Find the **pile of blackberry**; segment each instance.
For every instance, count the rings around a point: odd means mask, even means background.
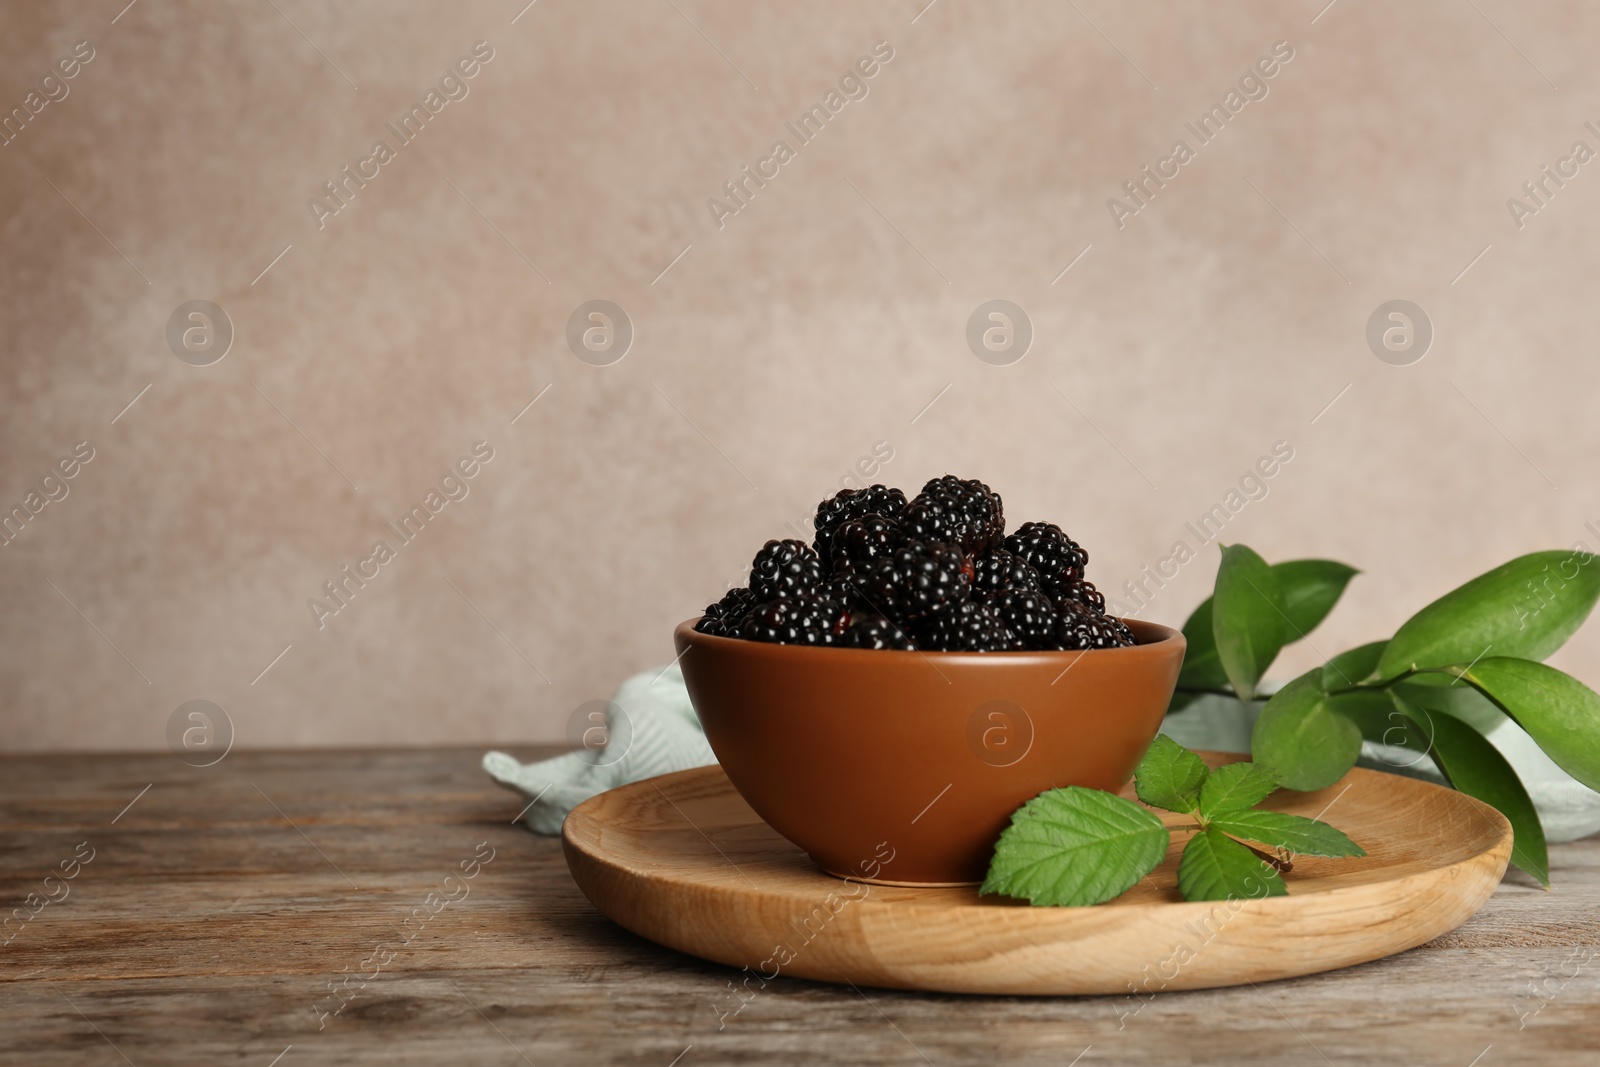
[[[817,505],[814,541],[769,540],[752,561],[748,586],[731,590],[707,609],[695,628],[702,633],[766,642],[874,649],[987,652],[1113,648],[1136,643],[1123,621],[1106,615],[1104,598],[1085,576],[1088,554],[1054,523],[1029,522],[1007,535],[1001,498],[982,482],[948,475],[928,481],[914,499],[884,484],[842,491]]]

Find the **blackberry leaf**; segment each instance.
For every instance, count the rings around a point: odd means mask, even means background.
[[[1158,865],[1166,854],[1171,835],[1157,816],[1134,803],[1107,792],[1074,786],[1049,790],[1032,799],[1013,814],[1011,824],[1002,832],[980,894],[999,894],[1028,900],[1035,905],[1094,905],[1110,900],[1127,891]]]
[[[1213,819],[1226,814],[1248,810],[1266,798],[1282,783],[1276,770],[1261,764],[1242,762],[1226,765],[1210,772],[1201,787],[1199,795],[1199,811],[1204,818]]]
[[[1259,858],[1245,846],[1231,839],[1219,830],[1207,829],[1196,834],[1185,847],[1178,871],[1179,888],[1186,901],[1249,899],[1287,895],[1287,888],[1278,872]]]
[[[1282,847],[1295,854],[1331,857],[1367,855],[1363,849],[1338,829],[1317,820],[1285,813],[1252,810],[1235,812],[1214,816],[1211,825],[1236,837],[1275,847]]]
[[[1208,769],[1199,757],[1166,735],[1158,735],[1146,753],[1135,773],[1136,792],[1140,800],[1149,805],[1174,812],[1192,812],[1198,806],[1201,788],[1208,775]]]

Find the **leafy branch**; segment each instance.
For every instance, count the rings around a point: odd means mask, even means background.
[[[1358,646],[1295,678],[1265,701],[1252,733],[1252,758],[1277,773],[1284,787],[1310,791],[1332,785],[1354,765],[1364,740],[1402,747],[1431,758],[1448,784],[1501,810],[1514,828],[1513,862],[1548,887],[1548,853],[1538,814],[1515,772],[1485,736],[1508,717],[1518,723],[1556,763],[1590,788],[1600,789],[1600,696],[1575,679],[1542,663],[1586,621],[1600,595],[1600,567],[1586,550],[1525,554],[1468,582],[1414,614],[1387,640]],[[1326,618],[1357,571],[1333,560],[1308,559],[1269,564],[1246,545],[1224,546],[1213,596],[1198,607],[1184,626],[1188,647],[1169,715],[1205,694],[1257,700],[1260,679],[1284,647],[1303,638]]]
[[[1183,851],[1177,875],[1180,893],[1189,901],[1258,898],[1288,894],[1282,875],[1293,868],[1289,855],[1363,856],[1364,850],[1340,831],[1322,821],[1255,808],[1281,785],[1277,772],[1258,763],[1234,763],[1211,771],[1196,754],[1165,736],[1158,736],[1135,771],[1136,794],[1148,806],[1193,816],[1194,823],[1170,827],[1148,809],[1111,793],[1080,787],[1057,788],[1040,794],[1017,811],[999,841],[981,892],[1027,899],[1034,905],[1094,905],[1119,897],[1152,871],[1168,853],[1171,831],[1193,831]],[[1256,844],[1278,849],[1277,855],[1263,852]]]

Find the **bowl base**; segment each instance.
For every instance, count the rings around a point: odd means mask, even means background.
[[[842,880],[872,885],[903,888],[960,888],[981,886],[982,880],[964,881],[908,881],[878,878],[868,878],[853,874],[841,874],[829,869],[814,857],[807,855],[822,873]]]

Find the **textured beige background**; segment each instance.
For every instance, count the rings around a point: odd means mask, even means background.
[[[992,481],[1013,519],[1057,518],[1091,549],[1091,576],[1115,593],[1280,439],[1296,456],[1227,529],[1268,556],[1333,555],[1366,569],[1314,642],[1324,654],[1385,634],[1425,600],[1514,553],[1596,539],[1593,296],[1600,232],[1600,166],[1586,167],[1519,231],[1504,201],[1600,122],[1599,9],[1579,3],[1045,3],[734,4],[565,0],[354,4],[97,2],[9,6],[0,18],[0,104],[9,110],[79,40],[96,56],[0,155],[0,500],[9,508],[82,439],[96,456],[0,556],[0,724],[6,749],[160,748],[171,710],[190,698],[220,703],[246,746],[554,739],[575,707],[672,654],[669,635],[881,440],[895,451],[882,475],[909,488],[947,470]],[[306,605],[481,438],[496,452],[470,488],[319,632]],[[1105,202],[1281,39],[1296,57],[1123,231]],[[320,231],[305,203],[481,39],[496,53],[469,87]],[[881,39],[896,51],[869,88],[721,230],[705,205]],[[627,358],[603,369],[578,361],[563,343],[568,314],[595,297],[623,305],[638,332]],[[190,298],[222,304],[237,330],[227,358],[202,369],[178,361],[164,341],[168,315]],[[986,366],[964,344],[967,315],[995,296],[1026,308],[1037,339],[1015,366]],[[1386,366],[1363,340],[1368,314],[1394,297],[1420,303],[1438,335],[1420,364]],[[1178,623],[1210,587],[1214,546],[1158,594],[1147,615]],[[1600,628],[1590,626],[1556,662],[1600,682]],[[1300,647],[1274,672],[1283,675],[1316,654]]]

